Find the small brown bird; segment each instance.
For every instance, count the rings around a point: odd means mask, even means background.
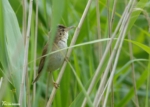
[[[58,25],[57,31],[56,34],[52,48],[52,51],[51,52],[61,49],[65,48],[67,47],[68,31],[74,27],[66,27],[62,25]],[[50,55],[48,63],[47,71],[51,73],[59,68],[62,64],[65,58],[66,52],[66,50],[64,50],[59,52],[58,52]],[[45,62],[45,58],[47,57],[42,57],[40,61],[39,67],[38,69],[38,73],[36,77],[33,82],[34,83],[38,80],[40,76],[43,69]],[[46,55],[48,50],[48,47],[49,43],[47,43],[44,47],[42,54],[42,56]],[[55,88],[57,88],[57,83],[56,83],[53,81]]]

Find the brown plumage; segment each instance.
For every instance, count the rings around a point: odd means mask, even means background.
[[[56,34],[52,48],[52,51],[54,51],[65,48],[67,47],[68,31],[74,27],[66,27],[62,25],[59,25],[57,30]],[[64,60],[66,52],[66,50],[65,50],[58,52],[50,55],[48,63],[47,71],[50,72],[52,72],[59,68],[62,64]],[[41,74],[45,63],[45,59],[46,57],[43,55],[46,55],[48,50],[48,44],[49,46],[48,42],[44,47],[42,54],[42,56],[44,56],[44,57],[41,58],[38,70],[38,73],[36,77],[33,82],[34,83],[38,80]]]
[[[37,81],[39,78],[41,73],[44,66],[45,61],[45,57],[42,57],[40,61],[39,67],[38,70],[38,74],[36,78],[34,79],[33,83]],[[47,53],[48,44],[47,43],[44,47],[42,54],[42,56],[46,55]]]

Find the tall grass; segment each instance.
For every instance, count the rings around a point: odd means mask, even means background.
[[[145,107],[150,107],[150,89],[149,56],[150,52],[149,41],[150,36],[149,31],[150,27],[149,6],[150,1],[144,0],[121,0],[84,0],[80,1],[74,0],[29,0],[31,1],[24,0],[20,1],[18,0],[14,1],[10,0],[0,0],[0,79],[2,84],[0,86],[0,106],[6,106],[13,103],[18,104],[22,107],[91,107]],[[41,56],[42,50],[46,42],[51,42],[49,48],[51,48],[58,23],[67,26],[75,26],[75,29],[69,32],[68,47],[67,49],[66,60],[60,69],[54,72],[53,71],[54,80],[61,85],[56,90],[51,83],[49,89],[47,84],[48,74],[46,70],[47,64],[45,66],[42,75],[36,84],[33,85],[32,82],[35,77]],[[45,56],[48,58],[53,52],[48,52]],[[51,38],[49,41],[48,37],[50,33]]]

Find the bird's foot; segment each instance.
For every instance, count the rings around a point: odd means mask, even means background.
[[[64,61],[69,62],[69,58],[66,56],[64,59]]]
[[[57,90],[59,88],[59,84],[54,81],[53,80],[53,85]]]

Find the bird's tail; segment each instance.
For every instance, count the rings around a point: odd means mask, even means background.
[[[41,73],[39,73],[36,77],[32,83],[33,85],[39,78]]]

